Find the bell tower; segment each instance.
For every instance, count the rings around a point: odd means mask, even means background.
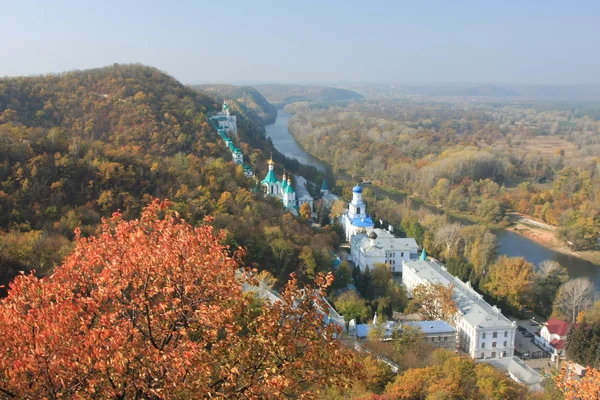
[[[353,197],[352,201],[349,205],[349,209],[348,214],[349,218],[353,219],[356,218],[366,218],[367,216],[366,204],[364,202],[362,196],[362,187],[356,185],[353,189]]]

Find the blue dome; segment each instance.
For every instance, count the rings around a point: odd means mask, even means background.
[[[362,193],[363,190],[361,186],[357,185],[353,188],[353,192],[356,193]]]

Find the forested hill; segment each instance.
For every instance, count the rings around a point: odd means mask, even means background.
[[[70,250],[75,228],[80,227],[83,235],[97,233],[101,219],[120,209],[126,219],[137,217],[151,197],[169,198],[180,215],[191,223],[197,223],[207,216],[213,217],[213,225],[224,232],[231,247],[247,246],[246,263],[260,268],[266,265],[275,276],[284,280],[292,272],[298,272],[301,278],[310,276],[319,269],[329,268],[331,247],[338,236],[327,230],[315,235],[307,224],[290,221],[279,204],[256,193],[253,181],[245,177],[241,166],[237,167],[231,162],[231,156],[207,120],[207,113],[221,107],[218,100],[193,90],[154,68],[138,65],[115,65],[105,68],[54,75],[0,79],[0,286],[21,270],[35,269],[42,275],[47,274]],[[266,171],[266,158],[262,151],[248,143],[265,144],[264,126],[258,126],[240,114],[238,120],[239,145],[260,175]],[[303,258],[312,260],[310,273],[298,260],[303,248]],[[286,255],[283,259],[274,253]],[[279,246],[275,251],[270,244]]]
[[[248,115],[248,117],[257,123],[259,122],[266,125],[274,123],[277,116],[277,109],[265,99],[255,88],[248,86],[238,86],[222,84],[207,84],[205,85],[195,85],[191,87],[198,91],[207,93],[220,100],[232,101],[245,106],[245,111]]]
[[[307,101],[310,102],[325,102],[355,100],[361,100],[363,96],[351,90],[321,86],[290,85],[280,84],[262,84],[254,86],[269,102],[277,106],[283,106],[295,102]]]

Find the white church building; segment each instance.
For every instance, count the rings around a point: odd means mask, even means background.
[[[218,128],[224,130],[225,132],[233,134],[237,136],[237,118],[235,115],[231,115],[230,112],[229,107],[224,100],[221,112],[216,113],[212,118],[213,120],[217,122]]]
[[[274,170],[274,162],[271,158],[268,162],[268,170],[267,174],[261,183],[265,191],[265,195],[267,195],[281,199],[285,208],[295,215],[298,215],[298,203],[296,197],[296,191],[295,191],[290,178],[286,178],[285,172],[283,175],[281,181],[278,180]]]
[[[343,213],[340,217],[340,221],[343,228],[344,228],[346,239],[349,243],[353,236],[364,231],[368,233],[374,229],[374,222],[367,213],[367,207],[362,198],[363,189],[357,184],[353,189],[353,198],[348,206],[348,210]]]
[[[251,166],[247,164],[244,164],[243,152],[235,144],[229,135],[232,134],[237,136],[237,119],[235,115],[231,115],[227,103],[224,100],[222,110],[209,118],[215,125],[218,133],[223,140],[230,151],[232,156],[232,160],[236,165],[240,165],[243,167],[244,175],[247,177],[252,177],[254,173]]]
[[[454,299],[457,305],[458,311],[452,324],[458,329],[459,344],[462,349],[470,354],[472,358],[477,359],[513,357],[515,348],[516,322],[512,322],[502,315],[500,309],[487,303],[471,286],[469,282],[465,283],[458,278],[450,274],[443,265],[427,259],[424,250],[419,260],[403,261],[403,269],[402,284],[405,286],[410,297],[415,287],[420,284],[436,284],[440,283],[447,287],[452,285],[454,290]]]
[[[418,246],[415,239],[411,238],[398,238],[386,230],[377,228],[368,233],[362,233],[352,236],[350,242],[351,246],[351,261],[364,272],[368,268],[372,268],[377,263],[388,264],[392,272],[402,272],[402,267],[403,261],[408,261],[418,258]]]

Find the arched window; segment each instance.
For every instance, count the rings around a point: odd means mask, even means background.
[[[274,192],[274,187],[275,186],[271,185],[271,194],[275,193]]]
[[[361,214],[361,208],[359,207],[356,208],[356,213],[359,214]]]

